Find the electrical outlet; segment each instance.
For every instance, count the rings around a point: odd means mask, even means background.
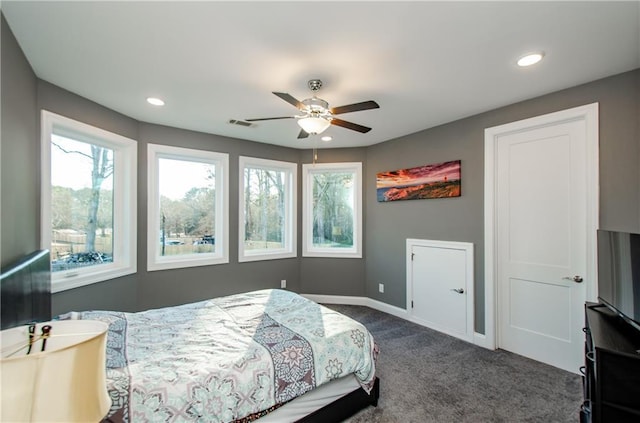
[[[282,289],[286,289],[286,280],[284,279],[282,280],[281,281],[281,287]]]
[[[379,284],[379,291],[380,293],[384,293],[384,284],[380,283]]]

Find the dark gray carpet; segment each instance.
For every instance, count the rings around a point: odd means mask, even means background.
[[[331,308],[351,317],[365,325],[373,335],[380,349],[377,365],[377,373],[381,380],[381,392],[378,408],[370,407],[346,421],[350,423],[399,423],[526,422],[577,422],[582,396],[582,388],[580,376],[502,350],[491,351],[393,316],[363,306],[326,305]]]

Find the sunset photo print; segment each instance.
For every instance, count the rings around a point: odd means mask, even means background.
[[[378,173],[376,178],[377,198],[379,202],[385,202],[401,200],[426,199],[456,197],[461,196],[461,160],[446,162],[399,170]]]

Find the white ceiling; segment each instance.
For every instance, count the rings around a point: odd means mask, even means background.
[[[140,121],[298,148],[367,146],[509,104],[640,67],[640,1],[619,2],[367,2],[309,1],[287,2],[146,2],[60,2],[2,1],[2,10],[22,49],[38,77]],[[324,145],[313,137],[297,140],[299,128],[293,119],[266,121],[249,128],[229,124],[227,120],[295,115],[296,109],[270,92],[286,92],[300,100],[311,96],[306,80],[320,78],[325,83],[319,95],[333,107],[374,99],[382,108],[340,115],[340,118],[373,128],[367,135],[334,126],[325,131],[335,139]],[[532,68],[518,68],[514,63],[523,53],[544,50],[546,59]],[[161,108],[150,106],[144,100],[149,96],[162,97],[167,104]]]

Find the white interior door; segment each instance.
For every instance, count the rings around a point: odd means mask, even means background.
[[[583,358],[583,346],[584,304],[587,298],[586,286],[588,251],[587,199],[588,191],[586,132],[584,121],[574,120],[539,126],[502,135],[497,139],[496,160],[495,200],[497,273],[498,347],[577,373]]]
[[[462,339],[472,342],[474,330],[473,325],[473,247],[471,243],[409,239],[407,243],[408,261],[409,266],[407,270],[410,278],[408,289],[410,296],[409,302],[412,320],[420,324]]]

